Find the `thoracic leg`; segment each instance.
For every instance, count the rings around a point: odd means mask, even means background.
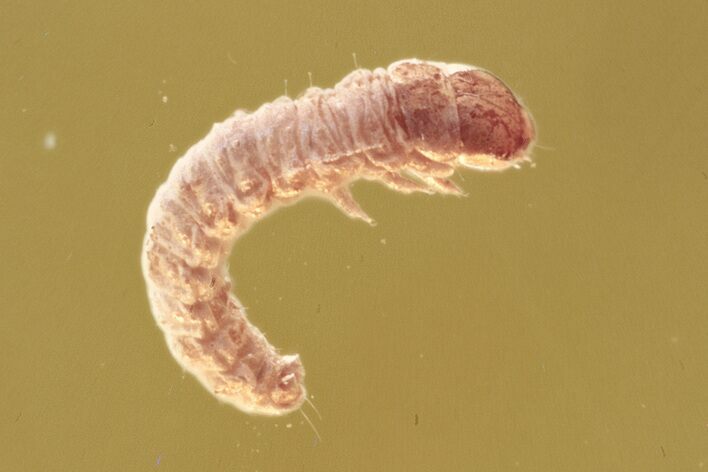
[[[419,174],[424,174],[433,177],[437,177],[444,178],[449,177],[454,174],[454,169],[451,165],[435,161],[429,158],[418,151],[412,150],[408,155],[406,159],[407,167]]]
[[[468,194],[451,180],[444,178],[421,175],[413,173],[419,178],[428,185],[432,192],[457,196],[465,196]]]
[[[420,192],[428,194],[434,193],[430,186],[425,183],[413,180],[399,174],[391,172],[387,172],[380,175],[377,179],[390,188],[395,191],[408,194],[416,192]]]
[[[467,195],[455,183],[448,179],[438,177],[434,177],[413,171],[407,171],[419,180],[414,180],[403,175],[394,173],[386,173],[378,177],[380,181],[390,188],[396,191],[407,194],[417,192],[432,194],[436,193],[462,196]]]
[[[349,188],[345,186],[346,187],[340,187],[332,191],[328,192],[328,194],[335,205],[348,216],[355,219],[360,219],[373,226],[375,222],[359,205],[353,197]]]
[[[454,169],[451,165],[434,160],[415,150],[409,153],[406,163],[410,172],[422,181],[426,183],[433,192],[460,196],[464,196],[465,192],[460,189],[455,183],[447,178],[454,174]]]

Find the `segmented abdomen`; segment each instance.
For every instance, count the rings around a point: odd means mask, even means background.
[[[268,414],[278,414],[298,407],[304,398],[303,371],[297,356],[280,356],[257,329],[247,321],[243,307],[230,292],[230,279],[225,265],[233,242],[256,219],[264,215],[275,203],[292,201],[306,190],[317,190],[325,193],[346,183],[372,161],[366,158],[399,152],[402,130],[391,119],[395,98],[390,95],[385,72],[356,71],[334,90],[312,89],[298,101],[282,97],[251,114],[237,112],[225,122],[215,125],[206,138],[195,145],[176,164],[150,206],[143,262],[153,312],[176,359],[216,395],[245,411]]]

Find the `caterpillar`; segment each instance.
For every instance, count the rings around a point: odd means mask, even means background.
[[[219,399],[249,414],[282,415],[298,409],[306,399],[303,368],[299,355],[281,355],[248,320],[244,308],[232,292],[226,262],[237,238],[276,207],[293,203],[306,196],[317,195],[329,199],[347,215],[374,224],[350,194],[349,185],[357,179],[375,180],[398,192],[463,194],[449,178],[459,166],[483,170],[502,170],[526,160],[535,136],[533,121],[519,99],[498,77],[473,66],[407,59],[374,70],[356,69],[331,89],[310,88],[297,100],[283,96],[251,113],[239,110],[226,120],[213,126],[208,135],[189,149],[175,164],[149,206],[141,263],[146,282],[151,310],[173,357]]]

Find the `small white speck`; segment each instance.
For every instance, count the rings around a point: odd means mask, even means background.
[[[23,108],[21,109],[22,113],[26,113],[28,110],[27,108]]]
[[[44,135],[43,145],[46,150],[52,150],[56,148],[57,142],[57,138],[54,132],[49,132]]]
[[[420,359],[424,358],[424,354],[422,353],[420,353],[419,356]]]
[[[168,97],[165,95],[163,95],[161,100],[162,100],[163,103],[167,103],[168,101]]]
[[[166,84],[167,80],[166,82],[166,79],[162,79],[162,84]]]
[[[648,406],[644,403],[642,403],[640,404],[641,408],[646,409],[647,407]]]
[[[289,423],[285,425],[287,429],[288,427],[288,429],[292,428],[292,423]]]
[[[351,269],[351,265],[346,265],[346,269],[348,270]]]
[[[177,151],[177,147],[174,144],[170,143],[168,147],[169,152],[171,152],[172,153]]]
[[[387,243],[387,242],[386,238],[382,238],[380,241],[380,242],[382,245],[386,245]]]

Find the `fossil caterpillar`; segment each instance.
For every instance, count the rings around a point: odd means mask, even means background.
[[[248,413],[279,416],[299,408],[305,399],[304,371],[298,355],[280,355],[259,330],[248,321],[243,307],[232,293],[227,261],[233,244],[244,231],[278,205],[292,203],[305,196],[317,194],[329,199],[349,216],[372,223],[371,219],[356,203],[347,187],[352,181],[362,178],[381,182],[395,191],[460,194],[460,190],[448,179],[458,166],[500,171],[525,159],[535,137],[532,119],[513,93],[493,75],[476,67],[408,59],[394,63],[386,69],[354,70],[332,89],[309,88],[299,99],[281,97],[251,113],[238,110],[223,123],[215,124],[207,136],[188,150],[176,163],[149,206],[142,261],[152,311],[174,358],[218,398]]]

